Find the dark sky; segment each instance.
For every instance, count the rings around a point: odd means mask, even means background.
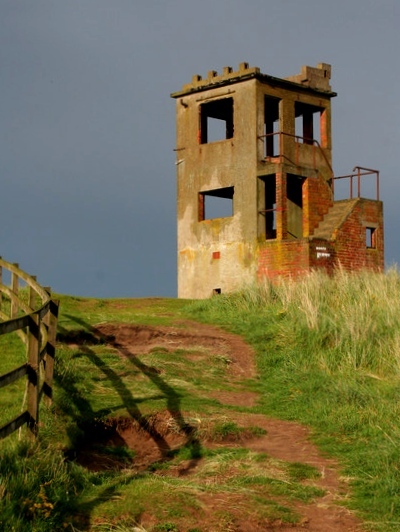
[[[348,174],[356,164],[379,169],[385,210],[387,264],[400,263],[400,207],[400,178],[395,159],[400,148],[400,64],[400,0],[337,0],[330,2],[311,0],[0,0],[0,167],[1,183],[0,206],[0,255],[38,277],[39,282],[61,293],[101,297],[176,296],[175,155],[175,101],[168,97],[196,74],[206,75],[209,70],[221,71],[228,64],[236,69],[242,60],[261,68],[261,72],[282,78],[299,73],[302,64],[315,66],[319,61],[332,64],[331,88],[339,94],[333,103],[333,151],[335,175]]]

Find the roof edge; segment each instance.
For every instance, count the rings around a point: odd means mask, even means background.
[[[319,63],[317,67],[303,66],[301,70],[300,74],[286,78],[279,78],[269,75],[261,73],[260,67],[249,67],[249,63],[240,63],[238,71],[233,71],[232,67],[224,67],[222,74],[219,75],[217,71],[209,71],[206,80],[199,75],[194,75],[191,83],[183,85],[182,90],[171,93],[171,98],[178,98],[187,95],[203,91],[252,79],[256,79],[264,83],[282,86],[291,89],[298,91],[299,89],[306,92],[313,92],[326,97],[334,97],[338,94],[332,91],[329,82],[331,74],[331,66],[324,63]]]

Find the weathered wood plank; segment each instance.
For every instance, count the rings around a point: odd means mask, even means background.
[[[0,388],[2,388],[10,384],[24,376],[28,373],[28,367],[27,362],[19,367],[14,369],[7,373],[0,376]]]
[[[15,332],[22,337],[23,341],[27,344],[27,363],[5,374],[0,376],[0,389],[26,375],[28,379],[28,404],[27,411],[0,428],[0,439],[4,438],[26,423],[33,436],[37,436],[40,398],[45,394],[46,402],[51,402],[57,323],[59,301],[51,301],[51,289],[38,285],[35,276],[31,276],[19,269],[19,265],[6,262],[0,256],[0,319],[4,320],[0,325],[0,335]],[[19,297],[20,280],[24,281],[29,287],[29,299],[28,303]],[[6,286],[2,282],[3,267],[11,273],[10,286]],[[40,364],[43,360],[45,374],[43,383],[39,391],[39,380]],[[7,304],[2,308],[3,295]],[[25,313],[25,315],[16,317],[18,313]],[[37,303],[41,304],[39,309],[35,308]]]
[[[0,266],[0,285],[2,284],[3,280],[3,269],[1,265]],[[3,299],[2,296],[2,292],[0,290],[0,311],[2,307],[2,303]],[[0,256],[0,260],[1,262],[1,258]]]
[[[48,300],[49,296],[45,289],[34,280],[33,277],[28,274],[22,270],[16,265],[8,262],[1,258],[0,259],[0,266],[18,275],[19,278],[29,285],[33,287],[43,302]]]
[[[58,319],[59,305],[59,300],[52,300],[50,303],[50,309],[48,327],[48,332],[46,348],[45,367],[44,392],[45,392],[45,403],[48,407],[52,401],[53,389],[54,357],[55,359],[56,337],[57,323]]]
[[[29,422],[30,418],[29,413],[26,411],[21,414],[8,423],[4,425],[0,428],[0,439],[3,439],[20,428],[23,425]]]
[[[28,407],[28,411],[30,416],[29,427],[33,435],[36,437],[37,433],[39,410],[39,363],[40,341],[40,324],[38,314],[31,314],[29,317],[28,344],[28,391],[27,395]]]
[[[25,315],[5,322],[0,323],[0,335],[13,332],[24,328],[29,326],[30,319],[29,321],[30,316],[29,315]]]
[[[16,297],[11,300],[11,318],[15,318],[17,316],[18,310],[18,302],[19,282],[19,278],[17,273],[13,271],[11,271],[11,289],[14,294]],[[18,269],[19,268],[19,264],[15,263],[16,264],[12,264]]]

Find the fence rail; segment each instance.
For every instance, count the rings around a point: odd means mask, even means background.
[[[12,264],[0,258],[0,319],[5,320],[0,323],[0,335],[16,332],[25,344],[27,358],[25,363],[0,376],[0,388],[3,388],[22,378],[27,377],[27,392],[26,409],[0,428],[0,441],[26,424],[32,436],[36,436],[38,431],[39,409],[40,400],[44,394],[46,403],[51,404],[57,322],[59,302],[51,298],[51,292],[49,288],[44,288],[37,283],[35,277],[29,275],[19,268],[18,264]],[[3,283],[4,272],[8,272],[10,280],[9,286]]]

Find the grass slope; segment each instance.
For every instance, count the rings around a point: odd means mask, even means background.
[[[150,508],[153,513],[152,530],[201,530],[194,517],[203,511],[202,502],[208,497],[247,494],[249,512],[257,510],[259,519],[292,523],[299,518],[287,500],[310,500],[321,495],[311,482],[316,470],[276,461],[238,446],[223,445],[218,451],[200,443],[201,427],[206,427],[207,438],[235,437],[241,429],[229,420],[232,410],[209,397],[206,392],[221,388],[226,362],[222,357],[207,357],[200,373],[184,352],[167,353],[161,349],[130,360],[98,334],[95,324],[112,322],[160,326],[175,324],[186,317],[221,326],[242,335],[256,350],[260,379],[245,383],[247,388],[260,393],[261,400],[253,412],[304,423],[313,428],[313,437],[324,451],[339,460],[353,492],[347,504],[361,514],[369,530],[398,530],[400,525],[399,416],[400,275],[394,270],[384,275],[366,274],[350,275],[339,272],[333,279],[314,273],[301,281],[247,288],[239,293],[191,303],[174,299],[100,300],[61,296],[55,399],[51,410],[42,410],[40,438],[34,447],[14,436],[0,443],[0,523],[3,530],[34,531],[73,530],[130,530]],[[115,454],[125,468],[90,472],[73,461],[75,451],[85,445],[88,432],[103,428],[110,419],[131,418],[147,423],[158,411],[180,412],[174,417],[179,429],[191,428],[185,441],[164,460],[139,473],[129,472],[130,449],[100,448],[99,455]],[[205,465],[189,479],[168,474],[186,462],[201,458]],[[1,393],[2,416],[6,418],[15,406],[15,391],[6,389]],[[215,530],[232,528],[230,505],[215,525]],[[7,360],[20,361],[21,351],[17,341],[8,343]],[[185,510],[189,505],[198,514]]]
[[[219,299],[193,303],[192,313],[197,318],[217,323],[243,335],[257,350],[263,400],[259,411],[284,419],[300,421],[314,428],[314,438],[326,452],[339,459],[352,486],[354,496],[348,502],[350,507],[361,512],[368,527],[374,530],[399,530],[400,526],[400,430],[399,426],[400,404],[400,279],[397,271],[391,270],[386,275],[367,273],[352,275],[341,272],[331,279],[316,272],[297,283],[287,282],[275,287],[269,284]]]

